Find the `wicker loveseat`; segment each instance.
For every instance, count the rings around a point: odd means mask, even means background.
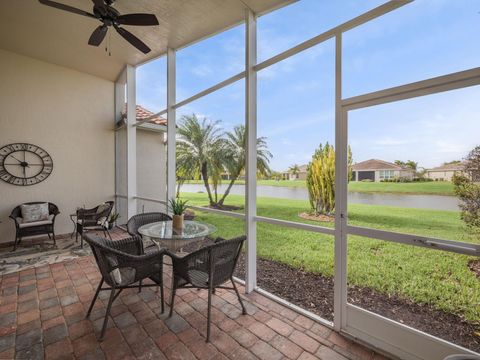
[[[14,221],[16,229],[16,233],[14,245],[14,252],[22,239],[22,238],[27,236],[42,235],[47,234],[51,240],[53,236],[54,245],[56,245],[56,241],[54,229],[55,220],[56,216],[60,213],[57,206],[55,204],[48,202],[29,202],[16,206],[12,211],[9,217]],[[33,205],[44,204],[44,203],[48,204],[48,219],[44,220],[28,222],[24,222],[22,216],[22,205]]]

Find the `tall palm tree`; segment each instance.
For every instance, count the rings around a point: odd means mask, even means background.
[[[181,117],[177,130],[177,143],[176,148],[177,152],[176,157],[179,164],[192,167],[201,174],[209,199],[211,205],[215,205],[209,183],[209,176],[216,171],[212,166],[216,166],[219,161],[219,156],[225,153],[221,150],[225,144],[221,130],[218,125],[221,121],[208,121],[205,117],[201,120],[194,114],[188,116],[186,115]]]
[[[230,176],[230,182],[224,194],[218,203],[221,206],[224,202],[236,180],[245,169],[246,153],[246,130],[244,125],[239,125],[234,127],[233,132],[226,132],[225,157],[225,167]],[[268,150],[265,136],[257,139],[257,169],[260,174],[267,175],[270,171],[269,162],[273,155]]]
[[[176,175],[177,185],[176,194],[176,198],[179,198],[181,186],[183,185],[186,180],[194,179],[194,178],[198,177],[199,171],[195,163],[191,157],[181,156],[180,158],[177,154],[176,163]],[[176,152],[179,153],[180,143],[177,143],[177,148]]]

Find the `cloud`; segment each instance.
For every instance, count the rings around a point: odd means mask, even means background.
[[[191,68],[190,70],[193,75],[200,77],[205,77],[210,76],[213,72],[212,68],[209,66],[205,64],[202,64]]]

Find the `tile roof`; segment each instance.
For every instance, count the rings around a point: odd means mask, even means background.
[[[465,163],[463,162],[460,163],[446,164],[430,169],[426,170],[428,171],[463,171],[465,168]]]
[[[136,119],[137,121],[141,121],[155,114],[152,111],[148,110],[143,107],[139,105],[136,105]],[[155,117],[148,121],[148,123],[156,124],[161,125],[166,125],[168,120],[160,116],[155,116]]]
[[[147,118],[155,114],[152,111],[148,110],[140,105],[136,105],[136,121],[142,121]],[[160,116],[155,116],[147,122],[147,123],[159,125],[167,125],[167,119]],[[126,107],[125,105],[125,110],[122,114],[122,120],[126,119]]]
[[[372,170],[412,170],[411,168],[405,167],[400,166],[386,161],[375,159],[370,159],[353,165],[352,168],[353,171]]]

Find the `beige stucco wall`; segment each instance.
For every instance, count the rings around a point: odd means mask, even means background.
[[[399,177],[405,178],[412,179],[416,176],[415,175],[414,171],[406,170],[401,170],[403,171],[399,171]]]
[[[137,134],[137,196],[156,199],[166,201],[166,150],[164,132],[156,132],[138,129]],[[160,211],[164,211],[164,206],[149,201],[137,200],[137,207],[139,212]]]
[[[456,171],[452,170],[448,171],[433,171],[429,170],[428,172],[427,170],[427,177],[434,180],[441,181],[451,181],[452,177],[456,174],[462,174],[462,171]]]
[[[58,234],[71,232],[73,226],[68,216],[78,206],[92,206],[114,197],[114,136],[113,127],[114,105],[114,86],[112,82],[55,65],[0,50],[0,147],[13,142],[28,142],[42,147],[51,155],[54,165],[53,173],[44,181],[36,185],[25,187],[10,185],[0,180],[0,242],[14,241],[14,224],[8,217],[12,208],[21,203],[31,201],[50,201],[58,205],[61,212],[56,221],[56,230]]]

